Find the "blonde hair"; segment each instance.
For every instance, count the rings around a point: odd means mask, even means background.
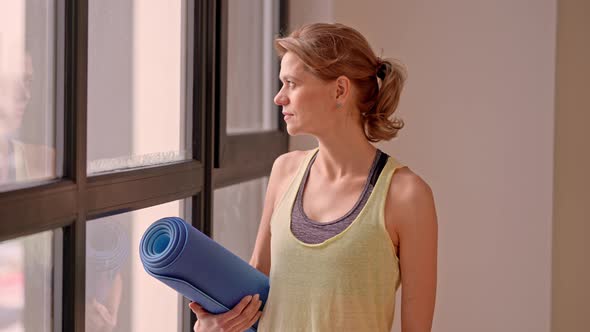
[[[321,79],[328,81],[333,80],[343,75],[349,78],[357,89],[358,93],[357,105],[361,112],[361,122],[366,138],[372,142],[391,139],[397,136],[398,131],[404,126],[403,120],[397,118],[389,119],[398,106],[400,96],[406,77],[406,71],[400,63],[393,59],[382,59],[376,56],[366,39],[356,30],[342,24],[315,23],[302,26],[294,31],[288,37],[276,38],[275,47],[280,57],[288,52],[292,52],[300,58],[309,71]]]

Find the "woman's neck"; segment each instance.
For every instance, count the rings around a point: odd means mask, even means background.
[[[319,148],[318,154],[314,163],[314,168],[321,174],[330,180],[334,180],[349,177],[365,177],[372,164],[377,150],[366,138],[362,132],[358,133],[333,132],[329,134],[318,138]]]

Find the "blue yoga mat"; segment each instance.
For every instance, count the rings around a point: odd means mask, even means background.
[[[217,314],[226,312],[239,303],[242,298],[248,295],[260,294],[262,305],[259,311],[263,308],[267,300],[269,289],[269,282],[268,277],[180,218],[176,217],[166,217],[155,222],[146,230],[141,239],[140,246],[140,257],[146,271],[151,275],[164,283],[192,301],[196,302],[209,312]],[[257,323],[250,329],[256,331]]]

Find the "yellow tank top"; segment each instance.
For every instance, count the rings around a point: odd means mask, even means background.
[[[384,211],[386,197],[394,171],[402,165],[394,157],[389,157],[365,205],[357,217],[344,231],[318,244],[307,244],[296,238],[290,229],[291,213],[300,183],[309,162],[318,148],[308,153],[273,214],[271,218],[271,252],[270,293],[257,329],[261,332],[308,331],[322,332],[329,331],[391,331],[395,305],[395,294],[400,284],[399,260],[385,226]]]

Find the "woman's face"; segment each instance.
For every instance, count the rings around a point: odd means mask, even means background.
[[[31,98],[32,64],[29,56],[27,57],[23,71],[14,73],[0,72],[0,136],[4,136],[14,134],[21,126],[22,119],[26,108]]]
[[[335,113],[336,83],[328,82],[322,80],[307,70],[305,65],[296,55],[291,52],[287,52],[283,57],[281,61],[280,79],[283,85],[277,94],[274,99],[275,104],[281,106],[283,112],[287,130],[290,135],[295,135],[308,134],[315,135],[329,129],[329,126]]]

